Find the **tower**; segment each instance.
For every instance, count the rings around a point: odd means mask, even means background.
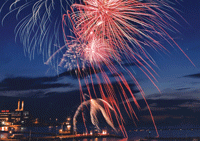
[[[18,101],[18,108],[14,110],[16,111],[20,111],[20,98]]]
[[[24,111],[24,101],[22,101],[21,107],[20,111]]]
[[[17,111],[24,111],[24,101],[22,101],[21,106],[21,110],[20,107],[20,98],[18,101],[18,108],[14,110]]]

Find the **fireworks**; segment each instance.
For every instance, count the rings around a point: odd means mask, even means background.
[[[113,123],[112,122],[111,118],[109,116],[106,112],[105,107],[104,109],[105,105],[108,109],[109,107],[109,112],[114,110],[109,103],[102,99],[92,99],[85,101],[82,103],[81,104],[77,109],[73,118],[73,124],[75,133],[77,130],[76,123],[77,125],[77,117],[82,111],[83,113],[83,107],[87,107],[90,106],[90,118],[92,123],[99,132],[100,132],[101,129],[100,128],[98,125],[99,121],[97,115],[98,111],[100,111],[108,124],[116,131],[116,128],[115,128]],[[83,118],[84,120],[84,115]]]
[[[168,41],[169,37],[166,33],[165,29],[169,28],[170,25],[163,19],[167,18],[170,22],[171,21],[175,20],[161,9],[167,8],[169,10],[173,9],[163,1],[161,2],[149,0],[145,1],[129,0],[123,1],[125,0],[85,0],[84,4],[73,4],[71,7],[73,12],[68,12],[68,16],[70,17],[73,27],[74,32],[78,35],[78,38],[82,38],[89,42],[92,38],[96,38],[102,42],[107,42],[108,46],[112,51],[113,55],[112,55],[115,60],[116,53],[120,53],[121,57],[123,55],[128,56],[132,55],[133,56],[142,54],[149,59],[148,55],[145,50],[143,46],[154,46],[154,48],[159,47],[157,48],[162,49],[158,41],[152,37],[162,38]]]
[[[78,3],[74,3],[70,6],[70,10],[67,10],[68,4],[68,0],[53,1],[55,0],[33,0],[29,2],[22,0],[15,0],[13,3],[8,0],[1,9],[10,4],[10,12],[18,11],[16,15],[18,17],[22,10],[31,6],[32,9],[31,14],[22,19],[16,28],[16,35],[19,35],[20,39],[30,56],[34,54],[36,46],[38,51],[48,58],[45,64],[50,64],[56,57],[59,61],[58,66],[66,68],[69,70],[75,70],[78,78],[80,92],[84,98],[82,85],[86,85],[90,100],[84,102],[80,105],[75,114],[74,121],[82,106],[90,104],[90,113],[92,122],[98,129],[98,122],[95,111],[100,110],[109,125],[115,130],[114,126],[111,120],[111,115],[109,111],[114,111],[120,129],[126,137],[127,135],[124,126],[124,121],[119,107],[119,101],[122,101],[123,106],[130,118],[134,119],[138,119],[129,100],[130,96],[139,110],[140,107],[127,81],[120,70],[121,69],[128,73],[144,98],[152,118],[153,123],[157,132],[155,123],[149,106],[145,99],[143,90],[142,89],[132,73],[123,63],[133,63],[146,75],[155,86],[159,90],[155,84],[156,79],[154,76],[156,73],[151,65],[156,65],[154,61],[146,50],[146,48],[151,48],[157,50],[168,51],[159,41],[161,40],[165,41],[171,46],[176,45],[184,54],[190,60],[168,33],[170,31],[177,31],[173,25],[177,22],[169,12],[178,14],[172,6],[172,2],[168,0],[83,0]],[[113,76],[119,87],[119,91],[118,95],[120,99],[117,98],[112,82],[109,78],[107,71]],[[94,83],[98,84],[98,90],[102,99],[93,100],[99,96],[97,96]],[[105,109],[99,104],[99,100],[104,103]],[[60,48],[60,41],[66,44]],[[53,18],[58,12],[60,16]],[[9,12],[3,19],[3,22],[9,14]],[[124,89],[130,93],[128,95]],[[87,73],[81,73],[87,70]],[[56,50],[55,46],[59,47]],[[69,37],[69,30],[71,33]],[[107,116],[105,113],[109,113]]]
[[[171,45],[176,44],[180,50],[180,48],[168,33],[168,31],[172,30],[176,30],[171,23],[176,22],[174,18],[167,12],[170,11],[177,12],[169,4],[170,2],[166,0],[126,0],[85,0],[83,4],[73,4],[71,7],[72,11],[67,13],[72,23],[74,31],[78,37],[83,39],[88,42],[94,39],[101,40],[102,44],[106,42],[107,46],[112,54],[110,57],[118,62],[119,54],[130,60],[136,60],[134,56],[138,56],[141,58],[145,58],[154,64],[150,56],[145,49],[145,47],[151,47],[157,50],[163,50],[161,51],[168,50],[158,42],[163,39]],[[181,50],[185,55],[185,53]]]
[[[122,59],[128,62],[134,62],[151,81],[159,91],[154,82],[156,79],[152,73],[156,73],[151,66],[144,60],[148,60],[154,65],[155,65],[154,61],[145,49],[145,47],[151,47],[156,50],[166,51],[167,50],[159,41],[160,39],[164,40],[171,45],[175,44],[180,48],[168,33],[168,31],[176,29],[169,23],[175,22],[175,19],[166,11],[172,11],[177,12],[169,5],[169,1],[165,0],[158,1],[156,0],[146,0],[142,1],[136,0],[86,0],[80,4],[71,4],[71,11],[62,17],[69,17],[72,24],[73,30],[75,37],[79,44],[68,44],[68,49],[61,60],[65,60],[68,63],[65,58],[73,48],[77,48],[73,55],[79,57],[72,61],[76,63],[76,67],[78,71],[78,77],[80,80],[80,76],[84,75],[84,82],[87,86],[88,92],[92,98],[91,92],[92,93],[89,87],[89,82],[93,83],[95,81],[98,83],[101,96],[105,101],[106,97],[113,100],[115,101],[110,101],[111,105],[116,108],[119,115],[121,115],[119,108],[118,100],[116,96],[108,76],[104,71],[105,67],[111,74],[115,75],[115,79],[120,87],[121,94],[119,91],[120,101],[126,101],[123,105],[130,117],[133,118],[132,113],[137,119],[137,117],[130,103],[122,85],[128,90],[135,103],[138,108],[140,107],[129,86],[128,83],[124,77],[119,71],[115,64],[117,63],[123,66]],[[85,68],[86,64],[90,68],[95,72],[96,67],[100,70],[100,74],[94,73],[96,78],[88,77],[81,73],[80,69]],[[149,106],[145,99],[142,89],[137,81],[128,68],[123,67],[135,83],[140,91],[149,109],[155,128],[157,129]],[[80,89],[81,87],[81,81],[79,80]],[[94,87],[93,85],[93,92],[96,93]],[[63,18],[64,22],[65,18]]]
[[[8,13],[4,15],[2,20],[2,24],[6,23],[10,16],[12,17],[12,14],[16,13],[16,18],[19,22],[16,27],[15,30],[16,35],[16,39],[19,38],[24,47],[24,51],[29,55],[30,59],[34,58],[34,54],[35,52],[43,54],[44,58],[44,60],[48,59],[59,47],[60,46],[64,44],[64,39],[62,33],[62,15],[66,12],[68,7],[71,3],[71,1],[67,0],[11,0],[5,0],[5,1],[1,7],[0,5],[0,12],[3,13],[9,11]]]

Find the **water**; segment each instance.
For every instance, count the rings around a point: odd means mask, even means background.
[[[143,128],[137,129],[137,130],[131,127],[128,128],[127,131],[129,138],[127,139],[108,138],[102,138],[84,139],[79,139],[75,140],[71,139],[67,141],[127,141],[125,140],[132,141],[136,141],[142,138],[149,137],[155,137],[156,135],[156,133],[154,129],[153,128],[151,129]],[[186,128],[188,129],[177,128],[175,129],[171,127],[169,129],[169,127],[167,128],[158,130],[160,138],[161,137],[200,137],[200,129],[198,128]],[[31,133],[38,132],[43,133],[47,133],[58,134],[58,132],[61,127],[59,126],[46,126],[44,127],[22,127],[18,130],[29,132],[28,133],[23,135],[25,136],[29,136],[31,135],[31,137],[35,137],[50,136],[50,135],[35,134],[31,134]],[[3,138],[8,137],[8,133],[1,133],[0,136],[0,138]],[[156,141],[158,140],[153,140]]]

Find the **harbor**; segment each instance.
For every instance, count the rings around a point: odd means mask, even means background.
[[[113,134],[107,133],[109,132],[105,129],[101,129],[103,130],[101,132],[94,130],[94,128],[89,131],[89,133],[85,132],[82,133],[78,132],[74,132],[72,126],[72,122],[70,117],[67,117],[64,122],[57,122],[58,119],[56,118],[55,122],[49,123],[49,127],[48,125],[38,121],[40,120],[37,118],[34,120],[30,120],[29,117],[29,111],[25,111],[24,108],[24,101],[22,101],[18,100],[18,104],[17,109],[14,110],[16,111],[5,110],[1,110],[0,115],[1,126],[0,127],[0,139],[3,140],[55,140],[61,140],[78,139],[82,139],[87,138],[85,139],[96,138],[122,138],[124,137]]]
[[[124,137],[112,134],[77,134],[75,135],[52,135],[41,137],[30,137],[32,136],[23,137],[17,138],[19,137],[13,138],[3,138],[0,140],[12,140],[12,141],[16,140],[20,140],[24,141],[29,140],[43,140],[41,141],[50,140],[55,140],[57,141],[62,140],[77,139],[77,140],[80,139],[86,139],[101,138],[117,138],[121,139]],[[33,133],[36,134],[42,134],[40,133]],[[23,135],[21,134],[14,134],[17,135]],[[26,134],[24,131],[23,134]]]
[[[196,141],[200,140],[200,128],[196,126],[192,127],[186,126],[177,126],[159,127],[158,130],[160,136],[156,138],[156,132],[154,128],[149,127],[145,127],[135,128],[132,126],[128,126],[126,127],[128,139],[122,134],[120,134],[120,131],[116,132],[111,128],[105,126],[99,130],[98,130],[91,125],[86,130],[85,126],[81,125],[82,124],[77,124],[76,130],[73,129],[72,118],[69,116],[66,117],[64,121],[59,121],[57,117],[53,119],[49,118],[50,123],[41,121],[39,118],[31,119],[29,113],[29,111],[25,111],[24,101],[20,102],[18,99],[18,105],[16,111],[6,110],[1,110],[0,115],[0,140],[4,141],[29,141],[33,140],[42,141],[46,141],[50,140],[57,141],[65,140],[72,141],[89,141],[93,140],[98,141],[130,141],[168,141],[166,140],[175,141]]]

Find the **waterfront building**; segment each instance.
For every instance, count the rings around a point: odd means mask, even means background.
[[[0,120],[1,122],[4,121],[9,121],[11,117],[11,114],[9,110],[1,110],[0,116]]]
[[[13,123],[19,124],[23,124],[27,123],[27,122],[29,118],[29,112],[24,110],[24,101],[22,101],[21,105],[21,109],[20,106],[20,99],[18,102],[18,108],[14,110],[16,111],[11,112],[11,119]]]
[[[24,110],[24,102],[23,100],[21,104],[20,103],[20,99],[18,102],[18,108],[14,110],[16,111],[9,112],[11,111],[9,110],[1,110],[0,115],[0,124],[3,126],[8,126],[12,124],[12,125],[15,124],[24,124],[28,122],[29,118],[29,112]],[[19,106],[21,105],[21,107]]]
[[[0,124],[5,125],[10,125],[11,123],[11,114],[9,110],[1,110],[0,115]]]
[[[64,123],[60,126],[63,127],[59,130],[59,134],[72,134],[72,129],[71,122],[71,118],[69,117],[68,116],[65,122],[62,122]]]

